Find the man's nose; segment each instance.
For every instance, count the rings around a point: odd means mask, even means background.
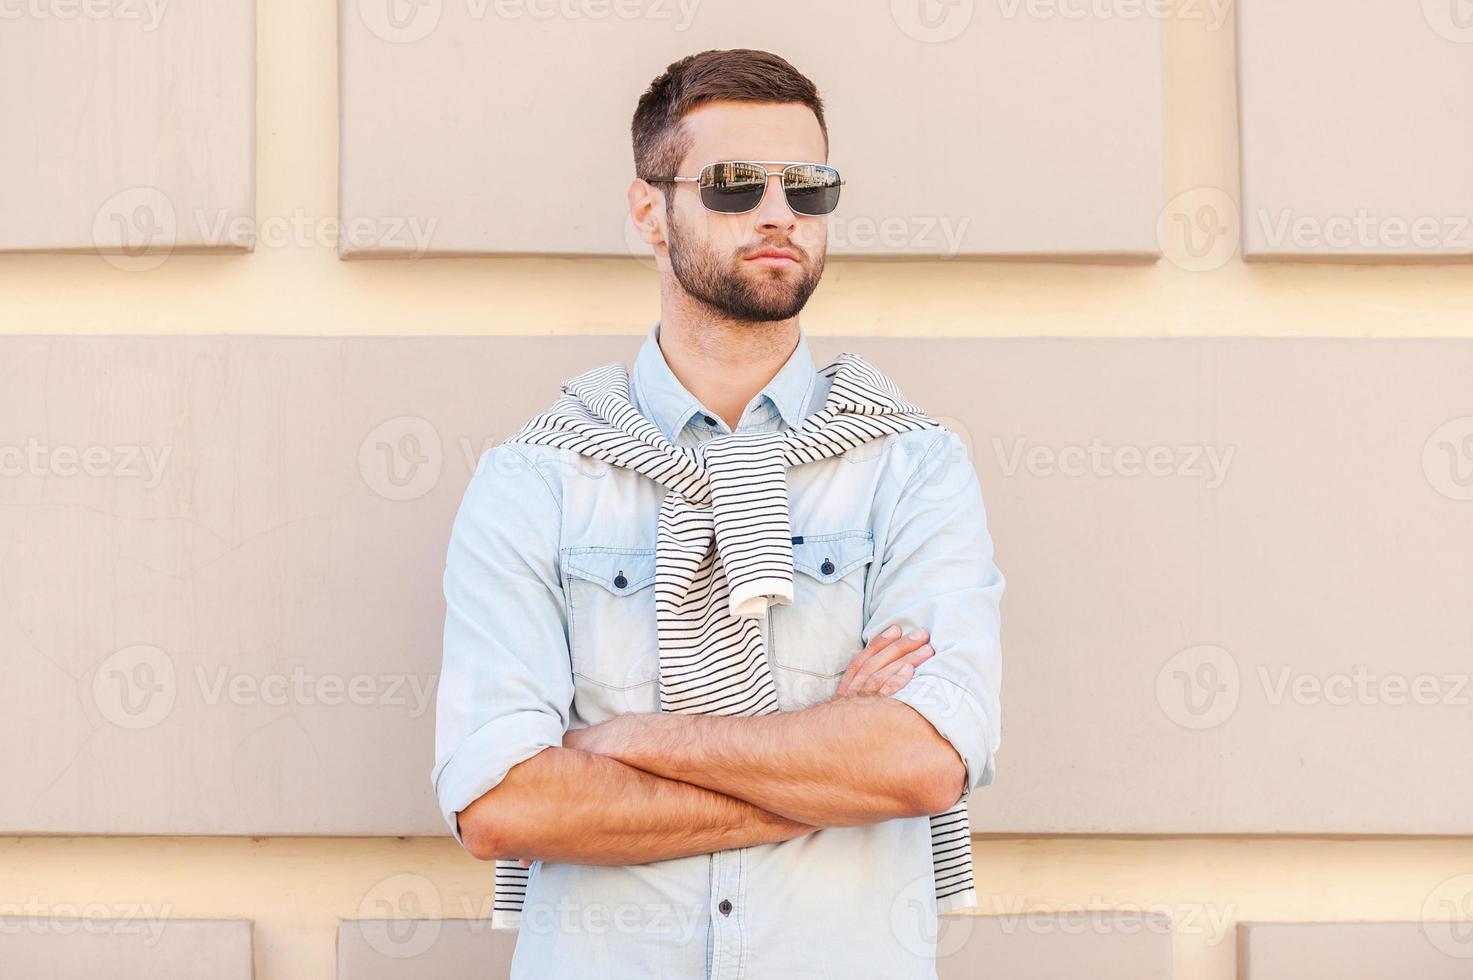
[[[769,174],[765,193],[759,206],[757,218],[760,226],[769,228],[790,229],[796,225],[796,215],[788,205],[782,185],[780,173]]]

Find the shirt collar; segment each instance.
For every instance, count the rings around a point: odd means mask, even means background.
[[[714,415],[685,388],[670,368],[658,344],[659,324],[658,319],[651,326],[637,355],[631,382],[637,403],[642,403],[642,410],[672,442],[694,414],[701,412]],[[797,345],[785,363],[756,397],[767,396],[788,426],[795,426],[801,421],[815,383],[816,375],[804,331],[800,325]]]

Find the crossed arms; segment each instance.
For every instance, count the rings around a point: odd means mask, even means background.
[[[503,782],[459,814],[465,847],[479,859],[514,857],[583,864],[631,864],[785,840],[824,826],[844,826],[942,812],[960,797],[967,772],[957,751],[916,710],[888,698],[933,651],[922,639],[878,637],[852,663],[834,699],[802,710],[750,717],[635,712],[565,734],[562,747],[550,747],[512,768]]]
[[[524,453],[541,447],[497,446],[482,459],[457,516],[447,560],[445,657],[437,695],[435,789],[449,827],[475,857],[624,865],[785,840],[821,827],[858,825],[945,811],[972,789],[991,782],[1000,738],[998,692],[1000,682],[999,605],[1004,582],[995,565],[976,476],[955,434],[938,433],[875,532],[885,544],[872,585],[865,641],[833,699],[805,709],[753,717],[636,713],[568,731],[573,691],[566,650],[559,573],[545,542],[558,538],[561,518],[560,481],[545,479]],[[927,628],[933,639],[882,636],[885,624]],[[514,636],[496,627],[515,622]]]

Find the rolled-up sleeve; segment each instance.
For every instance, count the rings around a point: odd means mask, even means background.
[[[562,505],[551,483],[534,466],[522,447],[503,444],[485,452],[463,497],[450,537],[443,581],[446,610],[435,722],[435,760],[431,777],[441,811],[457,840],[462,842],[457,813],[500,783],[512,767],[550,746],[559,746],[568,727],[573,687],[566,632],[566,607],[559,577],[557,555]]]
[[[935,654],[918,666],[909,682],[892,697],[913,707],[957,750],[967,770],[961,801],[975,788],[992,783],[1001,735],[1000,689],[1001,679],[1000,604],[1006,581],[996,565],[979,482],[962,440],[952,431],[942,431],[926,451],[898,495],[870,592],[869,616],[862,636],[865,644],[892,623],[901,622],[907,631],[918,626],[928,629]]]

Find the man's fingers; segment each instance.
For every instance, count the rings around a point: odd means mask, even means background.
[[[926,644],[930,634],[923,628],[919,628],[914,632],[920,635],[907,634],[892,640],[885,640],[878,637],[867,646],[851,665],[854,674],[845,673],[849,689],[856,693],[868,690],[868,682],[875,673]]]
[[[879,692],[881,683],[891,674],[880,675],[904,659],[916,666],[934,651],[927,642],[930,633],[922,628],[912,632],[920,635],[888,636],[884,633],[878,634],[870,642],[851,662],[842,676],[834,698]]]
[[[890,679],[886,680],[878,693],[887,697],[896,693],[906,685],[914,673],[914,667],[908,663],[901,663]]]
[[[856,688],[856,693],[877,693],[887,695],[893,693],[905,684],[918,666],[934,654],[934,648],[928,643],[921,647],[900,657],[888,665],[874,672],[862,686]],[[894,682],[897,677],[901,678],[898,684]]]
[[[869,657],[883,648],[899,636],[900,631],[897,625],[893,625],[877,635],[858,653],[851,660],[842,676],[835,697],[842,696],[848,693],[849,688],[856,674],[865,663]]]

